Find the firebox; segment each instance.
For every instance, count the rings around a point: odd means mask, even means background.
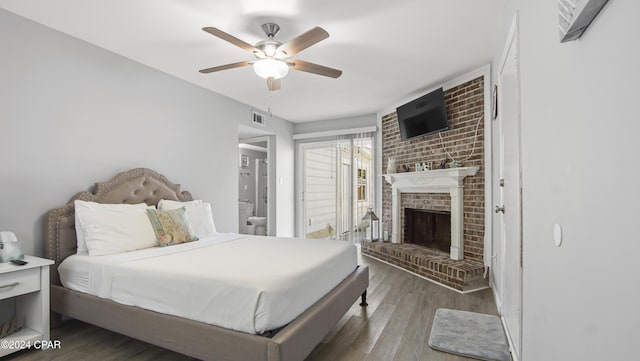
[[[443,251],[449,254],[451,246],[451,216],[449,211],[441,211],[421,209],[404,208],[404,233],[403,242],[410,243],[426,247],[431,249]]]

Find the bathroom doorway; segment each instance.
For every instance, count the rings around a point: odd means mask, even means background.
[[[271,200],[273,192],[272,188],[271,171],[272,167],[271,160],[271,148],[272,140],[270,135],[250,138],[240,139],[239,144],[239,174],[238,178],[239,186],[239,233],[254,235],[274,235],[275,231]]]

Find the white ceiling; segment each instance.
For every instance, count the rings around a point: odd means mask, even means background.
[[[0,7],[159,70],[255,107],[294,122],[300,122],[370,114],[394,104],[412,94],[489,63],[492,56],[504,0],[218,0],[0,0]],[[276,39],[285,42],[318,25],[329,31],[329,38],[298,54],[295,58],[343,70],[343,74],[338,80],[292,70],[283,80],[283,89],[269,93],[264,79],[258,77],[249,66],[216,73],[200,74],[199,69],[240,61],[254,59],[251,55],[236,47],[201,30],[205,26],[216,27],[252,44],[266,38],[259,25],[267,22],[277,22],[282,28]]]

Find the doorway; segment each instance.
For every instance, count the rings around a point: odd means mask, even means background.
[[[275,235],[272,198],[273,189],[272,185],[272,154],[271,150],[272,140],[270,135],[250,138],[240,139],[239,144],[238,202],[239,208],[239,227],[238,232],[242,234],[259,235]]]
[[[499,176],[494,187],[496,196],[495,203],[495,211],[497,215],[494,219],[494,249],[495,255],[493,259],[494,279],[499,299],[500,311],[508,338],[511,344],[514,359],[520,359],[522,331],[522,214],[521,150],[520,85],[518,54],[518,20],[514,18],[498,70],[498,148],[499,159],[497,163]]]

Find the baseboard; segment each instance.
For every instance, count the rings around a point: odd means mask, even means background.
[[[507,340],[508,341],[509,349],[512,359],[512,361],[520,361],[518,357],[513,351],[514,349],[511,336],[506,325],[506,321],[502,315],[500,317]]]
[[[497,310],[500,315],[502,314],[501,308],[502,304],[501,299],[498,294],[497,291],[497,289],[493,281],[493,277],[491,277],[490,284],[494,298],[494,302],[496,305]]]

